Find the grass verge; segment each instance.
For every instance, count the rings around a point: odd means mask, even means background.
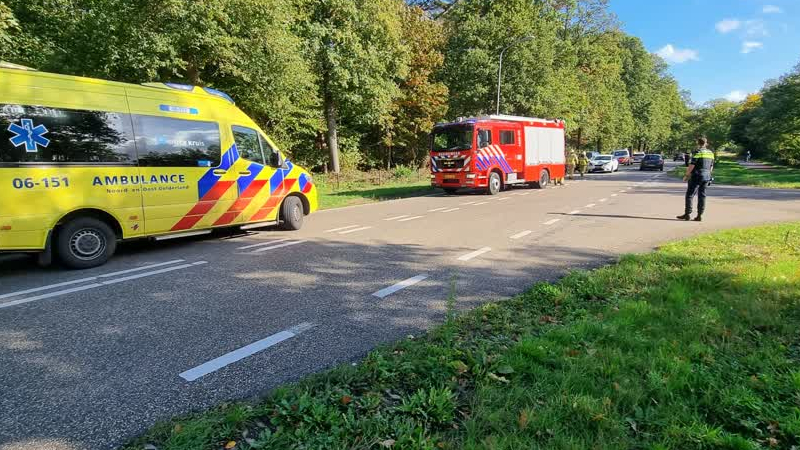
[[[396,177],[389,175],[382,179],[371,177],[364,173],[360,176],[342,177],[338,181],[331,176],[321,175],[314,176],[318,189],[320,209],[328,209],[387,200],[425,195],[433,192],[427,172],[424,178],[420,176]]]
[[[515,299],[486,305],[461,316],[449,315],[446,323],[426,335],[371,352],[357,367],[345,366],[280,389],[258,403],[229,404],[207,412],[158,425],[126,449],[435,449],[796,449],[800,441],[800,223],[743,230],[733,230],[664,246],[653,254],[626,256],[618,264],[590,272],[574,272],[556,284],[538,284]]]
[[[793,168],[771,164],[777,168],[772,170],[745,168],[738,163],[735,158],[729,157],[722,157],[716,161],[714,172],[715,183],[722,184],[744,186],[750,186],[781,189],[800,189],[800,169]],[[675,177],[680,178],[685,174],[685,167],[679,167],[671,172]]]

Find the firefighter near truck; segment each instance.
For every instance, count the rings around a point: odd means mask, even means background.
[[[472,189],[483,190],[493,196],[507,188],[517,185],[526,185],[544,189],[554,180],[563,179],[565,175],[565,121],[501,115],[494,115],[486,117],[459,119],[453,122],[437,124],[431,134],[430,164],[432,186],[442,189],[449,194],[454,194],[460,189]]]

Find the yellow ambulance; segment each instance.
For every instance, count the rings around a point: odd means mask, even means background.
[[[118,241],[149,237],[163,239],[209,232],[215,228],[275,222],[290,231],[301,228],[305,216],[317,209],[317,191],[310,173],[286,160],[266,135],[225,93],[210,88],[168,83],[129,84],[40,72],[8,64],[0,64],[0,252],[38,252],[40,263],[47,264],[53,253],[65,267],[80,269],[102,265],[113,255]]]

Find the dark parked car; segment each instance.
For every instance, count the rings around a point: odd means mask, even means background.
[[[683,161],[684,159],[684,153],[676,153],[673,158],[673,161]]]
[[[664,171],[664,160],[662,156],[658,154],[649,154],[644,157],[640,165],[640,170],[657,170]]]

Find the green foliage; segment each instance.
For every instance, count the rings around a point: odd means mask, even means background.
[[[752,449],[772,448],[789,449],[800,446],[800,337],[800,271],[800,223],[743,230],[733,230],[664,246],[654,254],[625,256],[618,264],[591,272],[574,272],[555,285],[541,283],[514,299],[482,306],[422,336],[373,351],[355,367],[347,365],[281,389],[257,403],[233,405],[164,423],[125,448],[131,450],[151,444],[162,450],[214,449],[234,440],[241,449],[330,448],[457,449],[533,449],[638,448],[666,449],[709,448]]]
[[[800,65],[790,73],[765,87],[760,94],[751,96],[741,104],[731,122],[730,137],[745,150],[750,150],[754,155],[783,162],[792,165],[800,165]]]
[[[571,146],[606,149],[628,147],[658,150],[683,144],[694,131],[688,126],[686,100],[658,57],[650,55],[639,40],[623,33],[609,10],[608,0],[464,0],[460,1],[344,0],[215,0],[187,2],[183,0],[4,0],[0,5],[0,43],[0,58],[48,71],[133,82],[172,81],[211,86],[230,93],[244,111],[253,117],[296,162],[317,170],[330,163],[331,148],[338,147],[345,171],[401,165],[424,166],[427,160],[427,134],[435,123],[445,118],[494,112],[499,51],[524,36],[534,37],[505,52],[502,101],[504,113],[566,119]],[[769,142],[770,146],[786,146],[784,141]]]

